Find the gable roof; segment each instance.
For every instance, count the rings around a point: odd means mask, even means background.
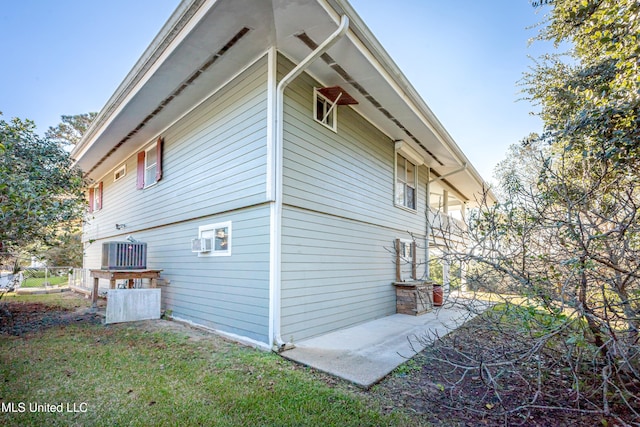
[[[99,178],[125,159],[132,152],[150,141],[248,65],[263,55],[269,47],[276,46],[279,51],[297,64],[337,28],[341,16],[346,15],[350,21],[349,32],[324,55],[306,70],[325,86],[341,86],[359,103],[351,106],[386,134],[393,140],[403,140],[421,154],[436,177],[467,168],[444,179],[464,199],[473,201],[475,195],[483,190],[485,183],[455,142],[346,0],[183,0],[99,114],[72,154],[79,166],[92,178]]]

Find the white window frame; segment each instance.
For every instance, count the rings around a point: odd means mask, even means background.
[[[100,188],[100,184],[99,183],[93,187],[93,212],[96,212],[102,210],[102,193]]]
[[[158,157],[157,146],[154,142],[151,146],[144,150],[145,151],[144,166],[144,188],[150,187],[156,184],[159,181],[156,179],[157,173]],[[149,152],[153,152],[156,159],[154,164],[148,165],[149,156]],[[152,175],[152,180],[148,182],[148,172],[152,167],[154,171]]]
[[[337,132],[337,105],[324,96],[314,87],[313,108],[313,117],[315,121],[321,124],[332,131]],[[318,116],[319,112],[317,107],[319,101],[323,102],[325,106],[322,112],[324,120],[319,119]],[[330,123],[326,123],[330,120]]]
[[[400,257],[404,259],[406,261],[412,262],[415,256],[415,255],[412,251],[412,247],[413,241],[408,239],[399,239],[400,241]]]
[[[200,226],[198,232],[198,238],[208,238],[213,239],[212,247],[210,252],[199,253],[198,256],[203,257],[231,256],[232,252],[232,220],[218,223]],[[226,239],[225,248],[221,249],[221,243],[222,239]],[[224,238],[219,234],[221,230],[226,230],[226,234]]]
[[[123,165],[115,170],[113,176],[113,182],[116,182],[124,178],[125,175],[126,177],[126,164],[123,164]]]
[[[418,165],[400,153],[396,151],[394,158],[394,202],[395,206],[404,209],[406,209],[412,212],[417,212],[418,200]],[[407,199],[407,194],[406,187],[411,187],[411,184],[407,182],[406,171],[406,164],[409,163],[413,166],[414,173],[412,186],[413,190],[413,203],[414,207],[410,206]],[[400,178],[398,175],[398,156],[405,160],[405,176]],[[399,181],[401,181],[404,187],[402,203],[399,203],[398,198],[399,196],[398,191]]]
[[[403,263],[400,269],[401,273],[401,280],[413,280],[412,274],[413,266],[413,262],[416,255],[415,251],[413,251],[413,242],[412,240],[400,238],[400,246],[399,250],[400,252],[400,257]],[[405,276],[404,270],[408,264],[409,268],[409,275]]]

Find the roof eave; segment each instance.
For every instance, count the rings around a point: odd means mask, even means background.
[[[215,0],[183,0],[166,22],[150,44],[92,122],[87,131],[73,149],[70,154],[75,163],[84,155],[94,142],[101,130],[105,128],[121,105],[136,91],[139,84],[171,46],[175,42],[185,35],[182,30],[205,2],[215,3]]]
[[[487,195],[493,202],[497,201],[494,194],[490,191],[489,186],[472,164],[439,120],[393,60],[368,27],[349,3],[343,0],[324,0],[339,14],[346,14],[351,20],[350,29],[363,45],[367,48],[387,74],[402,90],[408,99],[423,117],[426,125],[430,127],[450,152],[458,161],[460,166],[467,164],[466,171],[483,189],[487,189]]]

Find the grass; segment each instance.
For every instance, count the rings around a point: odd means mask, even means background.
[[[26,288],[35,287],[44,287],[46,282],[50,285],[66,285],[69,280],[67,276],[51,276],[46,278],[26,278],[21,285],[21,287],[28,287]]]
[[[382,413],[382,402],[355,387],[294,364],[274,354],[244,347],[212,336],[205,339],[195,339],[185,334],[166,331],[146,331],[137,326],[123,324],[106,326],[85,324],[47,330],[21,337],[1,337],[0,348],[0,402],[5,405],[0,413],[0,424],[14,426],[122,425],[139,426],[207,425],[224,426],[393,426],[417,425],[416,420],[401,412]],[[55,303],[57,295],[44,295],[36,297],[9,297],[6,301],[43,301],[49,304]],[[30,412],[32,404],[62,405],[63,412]],[[18,411],[24,404],[24,412],[9,412],[7,403],[13,403]]]
[[[80,296],[70,297],[61,293],[36,295],[18,295],[14,292],[10,292],[2,295],[0,299],[0,303],[9,302],[36,302],[53,307],[59,307],[70,310],[83,307],[89,307],[91,304],[91,300]]]

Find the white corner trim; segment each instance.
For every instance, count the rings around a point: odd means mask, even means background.
[[[266,183],[266,201],[274,201],[276,191],[275,184],[276,180],[274,174],[276,170],[275,157],[275,144],[274,144],[276,124],[275,122],[276,118],[276,98],[277,76],[277,61],[278,53],[274,45],[267,52],[267,125],[266,132],[267,136]]]

